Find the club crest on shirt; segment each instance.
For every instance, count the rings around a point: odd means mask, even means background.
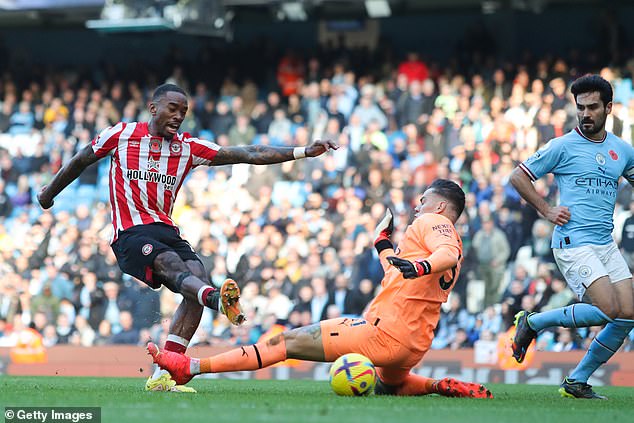
[[[617,161],[619,157],[618,158],[618,154],[613,150],[611,150],[610,149],[609,154],[612,159],[612,160]]]
[[[153,246],[149,243],[144,245],[143,246],[141,250],[143,255],[148,256],[152,251],[153,250]]]
[[[600,153],[597,153],[595,157],[596,161],[599,165],[605,165],[606,161],[605,157]]]
[[[148,170],[153,171],[151,170],[160,171],[160,160],[156,160],[152,157],[149,157],[148,162]]]
[[[170,151],[172,155],[180,155],[182,151],[182,145],[180,141],[172,141],[170,144]]]
[[[149,148],[151,153],[160,153],[161,151],[161,144],[160,140],[156,139],[152,139],[150,142],[150,144]]]

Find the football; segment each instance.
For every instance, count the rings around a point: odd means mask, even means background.
[[[350,353],[339,357],[332,365],[330,371],[330,383],[333,390],[337,395],[348,396],[364,396],[372,393],[376,384],[376,371],[373,363],[366,356],[356,353]]]

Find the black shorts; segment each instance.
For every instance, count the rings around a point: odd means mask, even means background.
[[[119,232],[117,240],[111,245],[121,270],[126,273],[144,282],[152,288],[157,290],[164,282],[158,276],[153,274],[153,263],[157,255],[166,251],[174,251],[183,261],[194,260],[202,262],[189,243],[180,237],[179,230],[175,227],[162,223],[153,223],[151,224],[138,225]]]

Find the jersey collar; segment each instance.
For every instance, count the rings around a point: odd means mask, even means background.
[[[602,140],[599,140],[601,141],[591,139],[584,135],[577,125],[574,129],[578,134],[587,140],[594,143],[602,143],[606,140],[607,136],[607,130]]]

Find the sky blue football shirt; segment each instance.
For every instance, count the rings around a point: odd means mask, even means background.
[[[612,242],[613,218],[619,177],[623,176],[630,181],[634,181],[634,151],[633,147],[613,134],[608,132],[603,141],[593,141],[583,135],[577,127],[567,134],[551,140],[520,165],[521,169],[534,181],[549,173],[553,173],[560,192],[559,205],[567,206],[572,216],[567,224],[555,227],[551,244],[551,248],[570,248],[585,245],[604,245]]]

